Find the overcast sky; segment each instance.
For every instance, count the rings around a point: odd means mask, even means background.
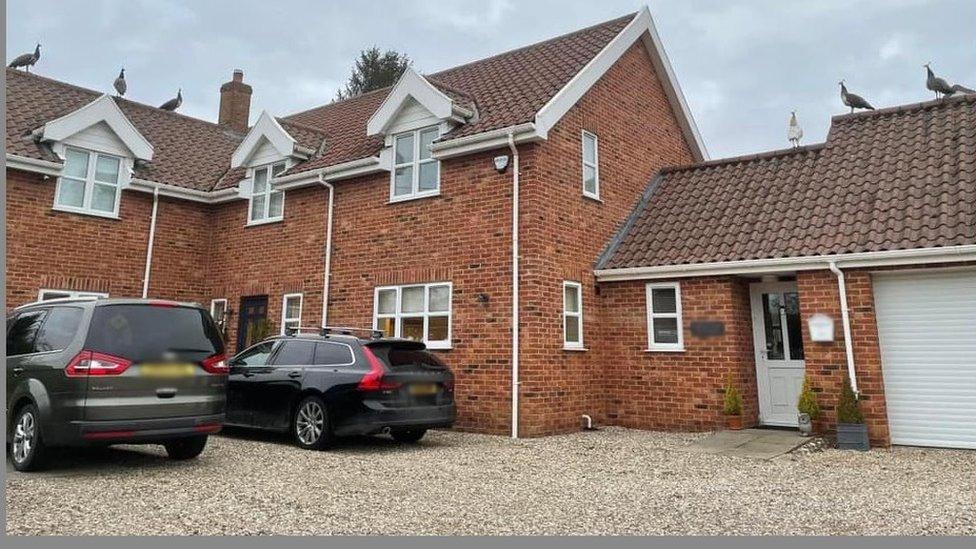
[[[216,118],[219,85],[228,80],[233,68],[242,68],[253,89],[252,122],[263,109],[280,116],[329,102],[350,71],[358,51],[373,44],[407,53],[421,73],[433,72],[578,29],[637,10],[645,0],[370,0],[361,2],[312,0],[238,1],[208,0],[7,0],[7,61],[42,42],[42,58],[35,69],[39,74],[108,92],[120,66],[126,66],[130,99],[157,105],[184,89],[183,113],[211,120]],[[939,76],[976,88],[976,0],[650,0],[650,9],[710,154],[715,158],[785,147],[788,113],[795,108],[809,144],[824,139],[831,115],[843,112],[836,82],[846,78],[849,88],[880,107],[932,99],[925,87],[923,63],[931,61]]]

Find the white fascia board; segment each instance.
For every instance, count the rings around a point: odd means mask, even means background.
[[[107,95],[102,95],[97,99],[74,111],[56,119],[47,122],[36,131],[42,141],[51,141],[60,142],[100,122],[106,123],[135,158],[146,161],[152,160],[154,150],[152,145],[136,128],[124,114],[113,99]]]
[[[231,167],[236,168],[244,166],[262,142],[262,138],[266,139],[277,152],[284,158],[294,155],[296,148],[296,141],[267,111],[263,111],[258,120],[250,130],[244,139],[234,152],[231,159]]]
[[[192,189],[148,180],[133,178],[128,190],[151,193],[159,188],[159,195],[196,202],[210,204],[223,202],[237,197],[235,188],[226,189],[211,192]]]
[[[55,177],[60,176],[63,168],[63,164],[54,162],[6,153],[5,157],[6,161],[6,168],[42,174]]]
[[[598,282],[605,282],[733,275],[753,275],[828,269],[828,264],[833,263],[842,268],[859,268],[965,262],[976,262],[976,245],[962,245],[958,246],[841,254],[722,262],[597,270],[593,272]]]
[[[649,53],[659,78],[696,161],[708,160],[708,155],[676,79],[675,75],[656,30],[649,9],[645,6],[623,30],[605,46],[603,50],[587,63],[535,116],[536,127],[540,134],[545,135],[580,100],[637,40],[641,39]]]
[[[276,178],[274,184],[275,190],[287,190],[320,184],[320,175],[328,182],[331,182],[376,173],[388,171],[382,168],[379,157],[369,157],[331,166]]]
[[[380,106],[369,119],[366,130],[368,136],[383,134],[396,117],[404,103],[411,97],[437,118],[443,120],[455,118],[455,109],[453,100],[439,90],[413,69],[408,67]]]
[[[546,136],[539,133],[532,122],[499,129],[454,139],[450,139],[432,144],[431,150],[433,157],[440,160],[494,149],[508,146],[508,135],[512,134],[516,143],[536,142],[545,140]]]

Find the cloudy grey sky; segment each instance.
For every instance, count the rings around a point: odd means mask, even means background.
[[[108,92],[120,66],[126,66],[130,99],[157,105],[184,89],[183,113],[211,120],[216,118],[219,85],[228,79],[233,68],[240,67],[254,89],[252,121],[262,109],[281,116],[330,101],[347,77],[358,50],[374,44],[408,53],[419,72],[432,72],[588,26],[638,9],[645,0],[385,0],[349,1],[279,0],[273,1],[179,0],[7,0],[7,60],[41,42],[43,51],[37,73]],[[930,99],[921,65],[930,60],[939,75],[976,87],[976,0],[650,0],[650,9],[712,158],[784,147],[788,111],[796,109],[809,143],[824,139],[831,115],[843,112],[836,83],[841,79],[878,107]]]

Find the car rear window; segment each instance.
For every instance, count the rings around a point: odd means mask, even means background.
[[[419,368],[443,370],[449,367],[439,358],[429,351],[412,347],[399,347],[395,346],[370,346],[370,348],[379,359],[383,361],[393,370]]]
[[[35,348],[38,352],[57,351],[65,349],[74,338],[80,325],[84,310],[77,307],[55,307],[50,310],[45,321],[36,338]]]
[[[224,346],[220,335],[209,314],[204,310],[190,307],[145,305],[141,304],[121,304],[95,307],[86,345],[87,349],[125,358],[136,362],[162,360],[182,360],[196,362],[224,351]]]

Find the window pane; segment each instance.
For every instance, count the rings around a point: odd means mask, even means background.
[[[395,337],[395,318],[380,318],[377,322],[377,329],[382,331],[387,337]]]
[[[108,185],[98,183],[94,184],[91,207],[94,210],[105,212],[114,212],[117,187],[113,185]]]
[[[397,168],[395,174],[394,195],[398,196],[411,194],[412,190],[412,166],[407,166],[409,167]]]
[[[234,365],[249,366],[261,366],[266,365],[273,348],[273,342],[268,342],[259,345],[245,352],[234,360]]]
[[[415,313],[424,311],[424,296],[425,288],[421,286],[422,287],[410,287],[402,289],[402,296],[401,311],[405,313]]]
[[[62,178],[59,191],[58,204],[63,206],[78,207],[83,207],[84,202],[85,182],[66,178]]]
[[[401,323],[402,330],[401,337],[418,341],[423,339],[423,331],[424,319],[422,318],[405,318],[401,320],[402,324]]]
[[[575,316],[565,316],[565,337],[567,343],[580,343],[580,318]]]
[[[430,148],[433,142],[439,136],[439,131],[436,127],[422,132],[420,133],[420,148],[419,155],[421,160],[426,159],[431,157],[431,152]]]
[[[283,213],[283,197],[284,193],[281,191],[270,193],[269,212],[269,217],[273,218],[282,217]]]
[[[652,309],[654,313],[677,313],[677,307],[675,295],[675,290],[672,288],[657,288],[652,290]]]
[[[315,347],[315,343],[311,341],[301,340],[296,340],[283,341],[281,347],[274,359],[274,364],[279,365],[306,365],[311,363]]]
[[[772,360],[784,360],[784,351],[783,328],[781,321],[780,310],[782,303],[780,294],[763,294],[763,317],[766,342],[767,359]]]
[[[396,310],[396,289],[380,290],[378,296],[378,310],[379,314],[394,314]]]
[[[267,186],[268,173],[266,168],[262,168],[254,171],[253,191],[254,194],[260,194],[265,193]]]
[[[584,133],[583,140],[583,158],[585,162],[592,164],[596,164],[596,145],[594,137]]]
[[[98,155],[96,165],[95,180],[111,184],[117,184],[120,162],[118,158]]]
[[[428,341],[444,341],[448,339],[448,332],[449,318],[446,316],[435,316],[429,318],[428,325]]]
[[[24,354],[35,352],[34,343],[36,335],[42,324],[45,315],[45,311],[35,311],[21,314],[13,323],[10,327],[7,336],[7,345],[6,350],[8,356]]]
[[[281,162],[273,165],[272,168],[272,175],[273,177],[278,175],[285,171],[286,163]]]
[[[584,166],[583,170],[584,178],[584,187],[585,191],[591,194],[596,194],[597,190],[596,173],[595,168],[588,166]]]
[[[317,365],[340,365],[352,363],[353,359],[349,346],[332,343],[317,343],[315,350],[313,363]]]
[[[89,158],[89,154],[71,149],[67,149],[65,155],[65,165],[63,173],[68,176],[83,179],[87,178],[87,173]]]
[[[71,294],[66,292],[55,292],[47,291],[42,294],[40,299],[42,301],[54,299],[69,298],[71,297]]]
[[[450,300],[450,287],[445,285],[438,286],[430,286],[429,307],[429,311],[434,312],[445,312],[449,310]]]
[[[784,294],[786,307],[787,328],[790,350],[790,358],[793,360],[804,360],[804,353],[801,329],[801,324],[798,294],[795,292],[789,292]]]
[[[264,219],[265,214],[264,211],[265,202],[266,198],[265,195],[257,195],[252,197],[251,212],[251,220],[259,220]]]
[[[567,285],[564,288],[564,303],[565,311],[577,313],[579,312],[579,288],[575,286]]]
[[[439,163],[435,161],[421,164],[420,165],[419,191],[425,191],[436,190],[439,186]]]
[[[653,338],[655,343],[662,344],[678,344],[678,332],[677,319],[673,318],[653,318]]]
[[[37,336],[36,347],[38,352],[62,350],[68,346],[76,334],[80,325],[83,312],[81,308],[69,307],[56,307],[51,310],[46,321]]]
[[[301,309],[301,297],[290,297],[286,299],[285,313],[285,317],[289,319],[295,319],[300,317]]]
[[[402,164],[412,162],[414,159],[414,135],[411,133],[396,138],[395,153],[395,160],[396,164]]]

